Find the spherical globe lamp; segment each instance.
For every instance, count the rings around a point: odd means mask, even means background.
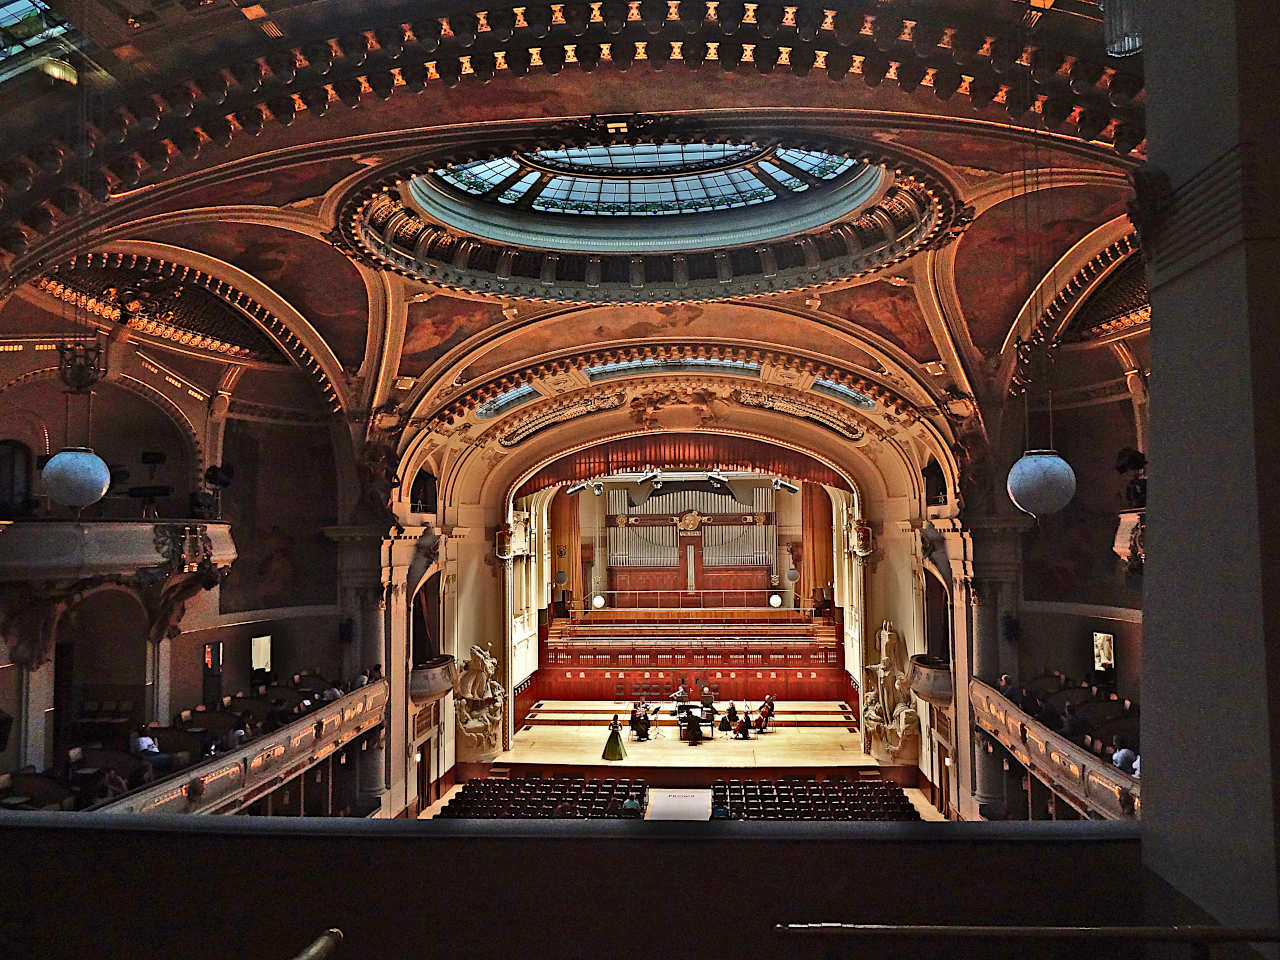
[[[780,594],[776,593],[771,593],[768,598],[769,605],[773,608],[777,608],[781,606],[782,602],[782,598]]]
[[[595,594],[592,599],[592,604],[593,608],[598,609],[604,608],[606,601],[604,596],[600,594]]]
[[[41,472],[44,486],[50,497],[56,503],[76,510],[89,506],[101,500],[110,486],[111,476],[109,466],[88,447],[69,447],[54,455],[46,464]]]
[[[1007,481],[1007,491],[1011,500],[1017,508],[1037,518],[1060,511],[1068,505],[1076,492],[1076,477],[1070,465],[1053,450],[1028,450],[1011,468]]]

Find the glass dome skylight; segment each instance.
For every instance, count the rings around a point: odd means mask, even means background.
[[[526,154],[477,161],[436,169],[433,176],[470,195],[546,213],[600,216],[650,216],[730,210],[769,202],[835,179],[855,165],[851,159],[821,152],[788,148],[760,148],[720,143],[694,144],[616,144],[537,151]]]
[[[640,359],[612,362],[586,368],[584,372],[590,380],[595,381],[613,377],[656,372],[671,372],[694,371],[719,372],[754,377],[759,377],[760,365],[756,362],[710,357],[695,357],[663,358],[651,357]]]
[[[686,252],[754,244],[818,229],[875,203],[892,184],[892,175],[879,165],[857,161],[836,154],[778,144],[616,142],[586,146],[533,150],[439,166],[409,181],[404,198],[429,220],[510,247],[574,253],[628,253]]]

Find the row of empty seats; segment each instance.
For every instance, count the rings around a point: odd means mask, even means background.
[[[900,786],[888,781],[863,779],[851,782],[829,780],[819,783],[812,779],[796,778],[776,780],[716,780],[712,789],[713,819],[776,820],[825,820],[916,821],[922,819]]]
[[[521,778],[481,778],[468,781],[457,795],[448,802],[438,815],[443,818],[478,819],[511,818],[538,819],[570,817],[611,818],[616,819],[642,817],[648,801],[648,788],[645,779],[608,779],[557,777],[544,779],[535,775]],[[630,808],[623,808],[627,800],[636,801]]]

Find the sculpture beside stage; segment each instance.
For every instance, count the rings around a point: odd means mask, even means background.
[[[914,765],[918,763],[921,737],[920,724],[907,675],[909,662],[905,642],[886,619],[877,635],[878,663],[866,668],[866,677],[863,722],[864,747],[878,762],[893,765]]]
[[[454,684],[455,710],[457,718],[457,742],[458,760],[466,762],[483,762],[492,759],[501,749],[504,689],[494,678],[498,667],[497,660],[478,645],[472,645],[468,660],[458,674]]]

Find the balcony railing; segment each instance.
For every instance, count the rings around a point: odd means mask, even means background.
[[[147,568],[168,567],[169,571],[194,570],[206,559],[219,569],[230,564],[237,557],[229,522],[177,519],[137,521],[104,520],[82,521],[0,521],[0,582],[53,579],[76,579],[134,573]]]
[[[368,684],[243,747],[182,770],[163,780],[92,808],[96,812],[146,814],[155,813],[214,814],[232,812],[283,784],[382,722],[389,695],[389,682],[385,679]]]
[[[993,688],[979,680],[973,678],[970,682],[970,699],[975,720],[980,727],[999,741],[1017,760],[1054,789],[1074,799],[1085,809],[1108,819],[1128,820],[1139,817],[1141,805],[1139,781],[1038,722]]]

